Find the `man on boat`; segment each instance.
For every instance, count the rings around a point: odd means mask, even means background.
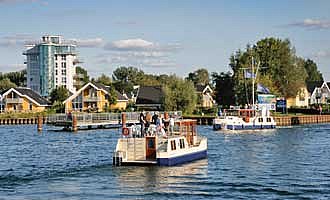
[[[146,123],[144,113],[142,112],[141,111],[139,119],[141,126],[141,136],[144,137],[145,127]]]

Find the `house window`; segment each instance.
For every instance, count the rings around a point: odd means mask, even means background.
[[[271,118],[267,118],[267,122],[271,122]]]
[[[66,63],[64,62],[61,63],[62,68],[66,68]]]
[[[58,70],[55,70],[55,75],[58,75]]]
[[[58,78],[55,79],[56,85],[58,82]],[[56,73],[56,75],[57,75],[57,74]]]
[[[66,60],[66,55],[63,55],[61,56],[62,60]]]
[[[62,83],[66,83],[66,77],[62,77]]]
[[[184,149],[185,147],[184,139],[181,139],[179,140],[180,144],[180,149]]]
[[[66,70],[64,69],[62,69],[61,72],[62,75],[66,75]]]
[[[172,140],[171,143],[171,149],[172,151],[176,150],[176,145],[175,140]]]
[[[258,122],[263,122],[263,118],[258,118]]]
[[[29,108],[31,110],[33,110],[33,105],[30,101]]]
[[[55,68],[58,68],[58,63],[56,61],[55,66]]]

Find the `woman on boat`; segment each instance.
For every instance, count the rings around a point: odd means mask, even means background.
[[[173,115],[170,115],[169,122],[169,131],[170,135],[173,135],[174,129],[174,123],[175,125],[174,120],[175,122]]]
[[[159,115],[156,122],[156,128],[157,132],[163,135],[164,136],[166,136],[166,133],[164,129],[164,125],[162,117],[162,115]]]

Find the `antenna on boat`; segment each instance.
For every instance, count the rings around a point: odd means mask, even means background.
[[[252,107],[255,111],[255,86],[254,88],[255,82],[256,77],[257,79],[258,70],[260,65],[260,61],[258,62],[256,71],[254,74],[254,58],[252,55],[252,59],[251,61],[252,67],[251,65],[252,69]]]

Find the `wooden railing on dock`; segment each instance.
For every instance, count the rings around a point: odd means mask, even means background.
[[[79,113],[67,114],[61,113],[63,114],[53,114],[42,117],[42,124],[46,124],[56,126],[68,127],[72,126],[73,116],[77,119],[77,127],[84,126],[91,126],[114,125],[121,125],[121,113]],[[0,119],[0,125],[9,125],[30,124],[38,124],[38,119],[36,116],[31,118],[6,118]],[[139,123],[140,112],[125,112],[126,118],[126,123],[130,124]],[[178,118],[182,118],[182,111],[168,111],[167,113],[170,115],[174,115]],[[163,115],[166,112],[150,111],[149,112],[152,116],[156,112]]]

